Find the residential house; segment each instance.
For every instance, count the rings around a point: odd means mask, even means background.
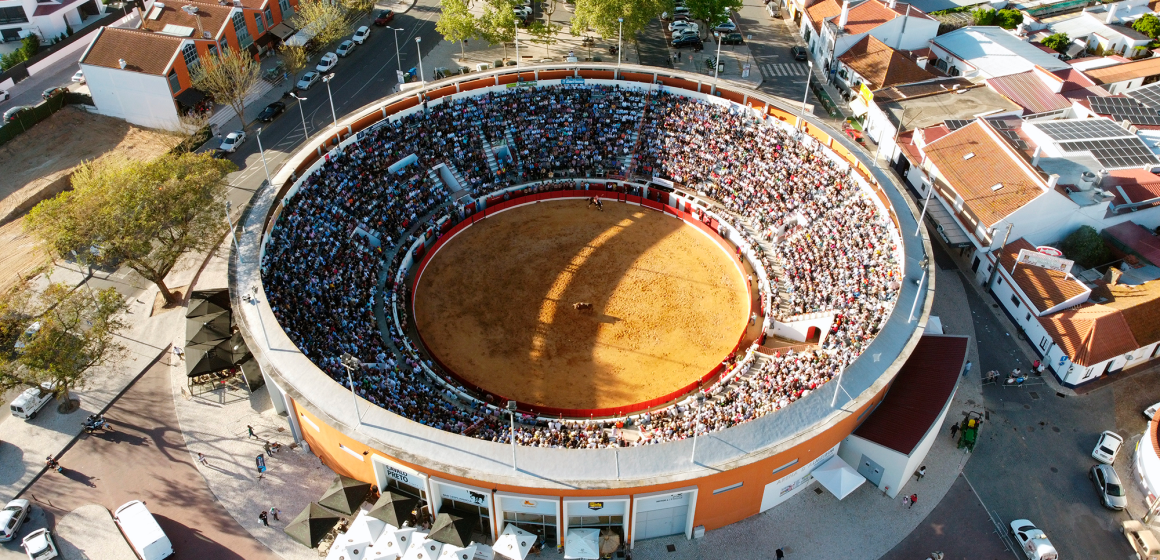
[[[1091,80],[1112,94],[1126,93],[1160,80],[1160,57],[1153,57],[1140,60],[1086,70],[1084,72]]]
[[[845,53],[857,43],[867,36],[872,36],[893,49],[907,51],[926,48],[929,40],[938,33],[939,22],[912,5],[891,0],[884,2],[880,0],[865,0],[852,6],[848,0],[842,4],[836,16],[832,15],[834,0],[824,0],[830,4],[810,12],[820,37],[810,43],[816,59],[833,75],[836,71],[835,58]]]
[[[1130,23],[1117,16],[1116,4],[1111,4],[1106,7],[1101,5],[1099,11],[1084,11],[1070,18],[1048,24],[1049,34],[1064,33],[1073,41],[1082,41],[1087,51],[1099,56],[1111,53],[1133,59],[1149,55],[1148,46],[1151,41],[1149,37],[1131,28]],[[1076,54],[1069,50],[1069,56]]]
[[[4,42],[17,41],[30,34],[36,34],[43,43],[80,29],[85,19],[99,16],[105,12],[105,3],[101,0],[0,0],[0,37]]]
[[[964,27],[934,38],[930,42],[933,64],[948,75],[987,79],[1026,72],[1038,67],[1048,71],[1068,69],[1069,65],[1027,41],[999,27]]]
[[[867,113],[869,104],[873,102],[873,91],[886,87],[935,79],[936,76],[927,71],[914,61],[871,35],[866,35],[838,58],[836,77],[836,81],[840,89],[848,93],[855,116],[861,116]]]
[[[1058,70],[1052,73],[1038,66],[1029,71],[985,80],[988,86],[1024,108],[1023,116],[1024,120],[1046,120],[1088,116],[1084,114],[1077,114],[1073,107],[1076,102],[1085,102],[1089,96],[1107,96],[1106,91],[1098,87],[1082,73],[1072,69]]]

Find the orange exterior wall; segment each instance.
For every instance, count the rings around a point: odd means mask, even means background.
[[[337,473],[366,482],[376,483],[370,453],[377,454],[432,476],[477,487],[489,488],[520,494],[568,497],[594,497],[627,494],[636,495],[696,486],[698,490],[694,526],[703,525],[708,530],[723,527],[759,513],[765,485],[789,475],[836,445],[856,429],[859,417],[885,395],[885,389],[871,401],[825,432],[784,452],[739,468],[697,479],[633,488],[585,490],[531,488],[460,477],[397,459],[365,445],[334,429],[290,399],[291,409],[297,418],[304,416],[320,428],[317,432],[309,423],[297,421],[313,453],[326,465]],[[713,491],[740,482],[744,485],[714,496]],[[796,466],[773,475],[773,470],[797,459]],[[341,449],[339,444],[365,457],[362,462]]]

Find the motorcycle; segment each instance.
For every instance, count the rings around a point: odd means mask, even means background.
[[[610,55],[617,55],[619,52],[619,47],[615,45],[608,47],[608,51]]]
[[[86,433],[91,433],[98,430],[110,430],[107,420],[101,415],[90,415],[83,424],[83,428]]]
[[[49,469],[55,470],[59,473],[63,473],[63,467],[59,463],[59,462],[50,456],[46,458],[46,464]]]

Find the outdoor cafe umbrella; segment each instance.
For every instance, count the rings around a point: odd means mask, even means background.
[[[252,355],[249,350],[240,331],[232,333],[229,339],[220,342],[214,347],[214,351],[221,357],[227,360],[233,365],[240,365],[249,359]]]
[[[396,528],[402,528],[403,524],[410,519],[418,503],[416,499],[390,491],[385,491],[369,511],[369,515],[383,521]]]
[[[229,369],[235,365],[227,359],[222,357],[216,350],[192,349],[186,352],[186,358],[185,362],[187,370],[187,377],[193,377],[213,373]]]
[[[221,312],[229,312],[231,307],[228,290],[217,290],[195,291],[191,296],[188,307],[187,318],[199,317]]]
[[[338,512],[349,515],[354,513],[365,500],[370,491],[370,484],[339,475],[317,503]]]
[[[620,536],[614,531],[608,528],[605,528],[600,531],[599,542],[599,548],[601,555],[609,555],[615,552],[619,549],[621,542]]]
[[[316,548],[325,535],[339,522],[341,516],[316,503],[312,503],[291,522],[283,531],[295,540],[311,548]]]
[[[565,542],[565,553],[564,557],[567,559],[581,559],[594,560],[600,558],[599,549],[599,529],[582,528],[580,529],[572,529],[568,531]]]
[[[497,539],[493,548],[496,554],[505,559],[512,560],[524,560],[537,539],[535,535],[509,523]]]
[[[230,314],[225,312],[191,318],[187,318],[187,347],[202,348],[215,346],[218,342],[230,338],[231,332]]]
[[[435,519],[428,537],[429,539],[459,547],[465,547],[470,545],[473,521],[460,516],[447,513],[439,513]]]

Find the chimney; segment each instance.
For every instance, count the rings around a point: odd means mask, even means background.
[[[927,66],[928,62],[928,56],[920,56],[916,58],[916,63],[919,68],[925,70]]]
[[[895,9],[896,7],[897,0],[889,0],[889,2],[888,7],[891,9]]]
[[[126,69],[127,65],[127,63],[125,59],[122,58],[118,60],[119,65],[122,70]]]
[[[1110,4],[1108,8],[1105,24],[1112,24],[1117,21],[1116,14],[1118,8],[1118,4]]]
[[[1033,167],[1038,167],[1039,162],[1042,149],[1042,146],[1036,146],[1033,155],[1031,163]]]
[[[1057,174],[1053,174],[1048,177],[1047,185],[1048,189],[1054,189],[1058,183],[1060,176]]]
[[[837,25],[840,30],[844,29],[848,22],[849,12],[850,7],[849,4],[849,0],[844,0],[840,17],[839,21]]]

